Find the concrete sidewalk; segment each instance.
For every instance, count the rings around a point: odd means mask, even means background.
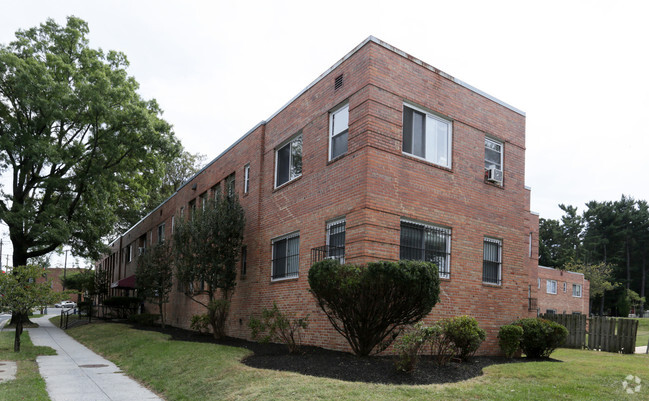
[[[162,400],[158,396],[121,372],[116,365],[96,354],[69,336],[62,330],[52,324],[48,319],[60,313],[60,310],[50,310],[50,315],[39,318],[31,319],[41,327],[27,329],[34,345],[53,347],[58,354],[54,356],[38,356],[37,361],[40,373],[46,382],[47,390],[52,401],[121,401]]]

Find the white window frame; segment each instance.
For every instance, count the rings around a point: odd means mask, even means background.
[[[551,294],[557,294],[557,282],[556,280],[546,279],[546,293]]]
[[[158,226],[158,244],[164,242],[165,238],[165,223],[163,223]]]
[[[574,297],[581,298],[583,293],[583,288],[581,284],[573,284],[572,295]],[[577,293],[579,294],[575,295],[576,291],[574,290],[578,289]]]
[[[539,278],[537,278],[537,281],[538,289],[542,288],[541,287],[541,279]]]
[[[204,191],[199,197],[200,202],[201,206],[201,210],[204,211],[208,201],[208,196],[209,196],[207,191]]]
[[[296,179],[302,175],[303,165],[301,169],[299,174],[294,174],[293,169],[293,155],[292,151],[289,151],[289,176],[286,182],[278,183],[278,179],[279,151],[285,148],[286,146],[293,147],[293,145],[298,139],[302,140],[303,138],[301,131],[298,135],[296,135],[289,140],[283,143],[275,149],[275,165],[274,184],[274,188],[278,188]],[[301,152],[303,161],[303,140],[302,143],[302,148]]]
[[[327,250],[331,244],[330,245],[331,228],[337,225],[341,224],[345,224],[343,232],[345,233],[345,239],[346,241],[346,220],[344,217],[327,222],[326,227],[326,240]],[[342,257],[338,256],[337,257],[331,256],[327,253],[327,257],[333,257],[337,260],[342,264],[346,263],[345,262],[345,258],[344,253]],[[344,248],[344,243],[343,246]]]
[[[244,166],[244,194],[248,194],[249,193],[250,185],[250,165],[249,163]]]
[[[132,244],[128,244],[126,248],[126,263],[130,263],[133,260],[132,255]]]
[[[340,157],[346,154],[348,150],[349,136],[349,103],[345,101],[345,103],[332,110],[329,114],[329,156],[328,160],[332,160]],[[335,156],[332,155],[333,151],[333,140],[334,138],[347,133],[347,141],[346,148],[345,152]],[[343,129],[338,132],[334,132],[334,124],[336,117],[341,113],[346,113],[347,117],[347,124],[344,129]]]
[[[494,145],[499,146],[500,150],[499,151],[500,160],[499,162],[499,166],[492,166],[496,168],[496,170],[503,171],[503,157],[504,143],[501,141],[494,139],[490,137],[485,137],[485,170],[487,170],[491,168],[491,166],[488,167],[487,165],[490,161],[487,160],[487,144],[490,143]]]
[[[483,242],[483,268],[482,283],[489,285],[498,285],[498,286],[502,285],[502,279],[503,261],[502,257],[503,249],[503,241],[500,239],[489,237],[484,237]],[[498,246],[498,278],[497,276],[498,283],[494,283],[484,280],[484,247],[486,242],[497,244]],[[495,262],[494,260],[489,262]]]
[[[175,215],[172,215],[171,224],[171,226],[172,236],[175,228]]]
[[[279,237],[273,238],[271,241],[271,281],[280,281],[298,278],[299,276],[299,255],[300,245],[299,241],[300,235],[299,230]],[[288,240],[292,239],[297,237],[298,241],[297,266],[297,271],[289,276],[287,272],[283,277],[273,278],[274,274],[275,266],[275,244],[280,241],[287,240],[287,254],[286,258],[295,255],[288,255]]]
[[[566,293],[567,291],[567,282],[563,282],[563,292]]]
[[[403,116],[402,120],[405,124],[405,108],[408,108],[416,112],[424,115],[426,123],[441,123],[447,125],[446,150],[446,161],[445,163],[439,160],[435,160],[431,157],[422,157],[417,155],[412,151],[403,150],[403,146],[405,145],[405,128],[402,128],[402,140],[404,143],[402,146],[402,153],[447,168],[452,168],[453,130],[453,121],[427,111],[421,108],[408,103],[403,103]],[[426,139],[429,135],[433,135],[432,129],[428,129],[429,124],[426,124]],[[410,142],[413,142],[412,137]],[[435,151],[432,153],[439,153]]]
[[[451,261],[451,251],[452,233],[452,229],[448,227],[433,224],[423,223],[405,218],[401,218],[401,225],[404,223],[421,227],[424,231],[428,230],[433,231],[438,231],[442,232],[446,235],[446,239],[445,246],[446,244],[445,256],[446,270],[445,272],[438,268],[438,273],[440,278],[450,279]]]

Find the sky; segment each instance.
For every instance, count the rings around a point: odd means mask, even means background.
[[[192,153],[203,153],[210,161],[259,122],[265,120],[368,36],[372,35],[526,113],[526,185],[532,188],[531,209],[544,218],[561,218],[560,202],[583,208],[587,201],[619,200],[622,194],[649,201],[649,186],[644,174],[649,173],[649,129],[646,119],[649,109],[649,3],[638,1],[446,1],[431,0],[425,1],[320,1],[120,1],[0,0],[0,43],[10,43],[16,30],[34,27],[51,17],[62,26],[70,14],[88,21],[90,47],[125,52],[130,62],[129,72],[140,84],[140,94],[147,99],[155,97],[185,148]],[[11,252],[5,232],[3,254]]]

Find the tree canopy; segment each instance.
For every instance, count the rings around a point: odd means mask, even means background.
[[[579,215],[576,207],[560,205],[565,214],[560,220],[540,219],[540,231],[539,264],[556,268],[582,271],[591,281],[591,298],[600,298],[600,312],[604,312],[605,306],[604,297],[609,297],[608,309],[621,315],[632,298],[642,313],[644,307],[641,302],[636,302],[631,291],[638,293],[641,300],[647,292],[647,254],[649,250],[649,206],[646,201],[623,196],[617,201],[592,201],[587,203],[583,212]]]
[[[0,45],[0,174],[7,174],[11,179],[11,186],[0,188],[0,219],[7,224],[14,251],[13,266],[24,265],[28,259],[47,254],[62,244],[68,244],[76,256],[98,257],[104,249],[101,239],[113,231],[122,219],[145,208],[149,193],[160,184],[165,165],[179,153],[180,147],[168,123],[160,117],[162,112],[155,100],[144,100],[137,92],[139,86],[135,79],[127,74],[128,61],[123,53],[90,48],[88,44],[88,24],[79,18],[69,17],[66,26],[60,26],[50,19],[38,27],[16,32],[16,40],[7,45]]]

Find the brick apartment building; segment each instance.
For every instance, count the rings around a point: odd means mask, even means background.
[[[538,273],[537,283],[538,295],[538,307],[539,313],[572,314],[580,314],[589,315],[589,282],[582,273],[561,270],[543,266],[538,266]]]
[[[171,236],[175,220],[215,194],[236,193],[247,215],[241,260],[227,328],[227,335],[249,339],[248,319],[276,302],[281,309],[300,316],[310,315],[310,325],[304,336],[304,343],[348,351],[348,344],[331,326],[308,291],[307,275],[313,258],[332,257],[358,264],[376,260],[427,259],[438,263],[442,280],[440,300],[426,321],[465,314],[476,317],[488,335],[480,353],[496,353],[498,327],[537,312],[530,311],[528,297],[536,297],[538,216],[530,212],[530,190],[524,183],[525,153],[525,117],[524,113],[375,38],[370,36],[265,121],[258,124],[178,189],[176,193],[111,244],[111,253],[97,265],[111,279],[113,296],[132,290],[136,256],[139,250]],[[175,287],[166,310],[170,324],[187,328],[193,314],[205,312]]]

